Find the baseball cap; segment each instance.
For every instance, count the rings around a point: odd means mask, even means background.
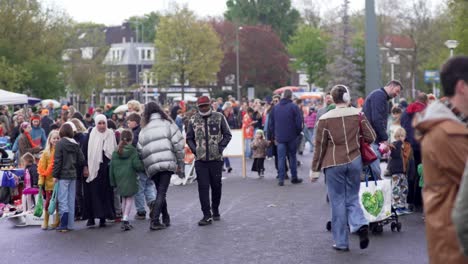
[[[210,101],[209,97],[205,96],[202,96],[198,98],[197,101],[197,106],[208,105],[212,102]]]

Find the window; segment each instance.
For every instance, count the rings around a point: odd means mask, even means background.
[[[140,56],[139,54],[140,61],[141,60],[154,60],[154,48],[138,48]]]
[[[123,59],[123,55],[124,53],[123,49],[119,48],[111,48],[111,55],[110,53],[111,57],[111,60],[114,61],[121,61]]]

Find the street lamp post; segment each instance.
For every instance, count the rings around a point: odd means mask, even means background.
[[[237,100],[241,100],[240,80],[239,74],[240,76],[239,65],[239,30],[242,30],[242,27],[236,26],[236,78],[237,96]]]
[[[446,47],[450,49],[450,57],[453,57],[453,51],[459,44],[460,43],[456,40],[448,40],[444,43]]]

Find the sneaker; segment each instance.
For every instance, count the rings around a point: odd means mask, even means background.
[[[278,186],[284,186],[284,182],[280,182],[282,181],[278,182]]]
[[[229,167],[227,171],[229,173],[233,172],[232,171],[232,167]]]
[[[211,225],[213,220],[212,217],[210,217],[204,216],[198,223],[199,226],[202,226]]]
[[[411,209],[407,208],[401,208],[402,213],[405,215],[412,214],[413,212]]]
[[[137,220],[145,220],[146,218],[146,212],[137,212],[137,213],[134,218]]]
[[[293,184],[299,184],[303,182],[303,179],[301,178],[294,178],[296,179],[292,179],[291,182]]]
[[[213,214],[212,218],[214,222],[215,221],[220,221],[220,214]]]
[[[395,210],[397,215],[400,216],[404,215],[405,213],[404,209],[402,208],[398,208]]]
[[[348,252],[349,250],[349,248],[348,247],[344,248],[337,247],[336,245],[331,246],[333,247],[333,249],[337,250],[335,251]]]
[[[150,225],[150,229],[153,230],[161,230],[166,228],[166,226],[158,221],[152,221]]]
[[[121,229],[124,231],[129,231],[132,227],[129,222],[130,221],[122,221]]]
[[[368,227],[367,225],[363,225],[357,232],[359,236],[360,246],[361,249],[365,249],[368,247],[369,243],[368,231]]]

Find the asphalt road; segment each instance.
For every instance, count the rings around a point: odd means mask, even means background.
[[[200,227],[196,224],[202,216],[199,203],[196,183],[188,186],[170,186],[167,198],[169,211],[172,219],[172,226],[162,231],[150,231],[148,220],[133,220],[134,229],[127,232],[120,231],[120,224],[111,224],[105,228],[86,229],[84,221],[77,222],[75,231],[64,233],[53,231],[43,231],[38,227],[15,228],[7,221],[0,222],[0,246],[1,250],[0,263],[100,263],[104,264],[137,263],[267,263],[341,263],[383,264],[388,263],[428,263],[424,226],[421,213],[416,213],[402,217],[403,228],[400,233],[390,231],[390,226],[385,226],[382,235],[372,235],[369,249],[360,250],[357,236],[351,235],[350,252],[337,252],[331,248],[333,243],[331,233],[326,230],[325,226],[330,217],[330,211],[325,199],[325,186],[322,180],[313,184],[307,181],[311,155],[298,156],[305,163],[299,170],[300,177],[304,178],[304,184],[292,185],[288,182],[282,187],[277,186],[273,160],[266,162],[266,178],[257,180],[256,175],[248,171],[247,179],[242,179],[240,158],[231,160],[234,169],[223,182],[223,195],[220,209],[222,220],[210,226]],[[252,161],[248,160],[247,167],[249,169]]]

